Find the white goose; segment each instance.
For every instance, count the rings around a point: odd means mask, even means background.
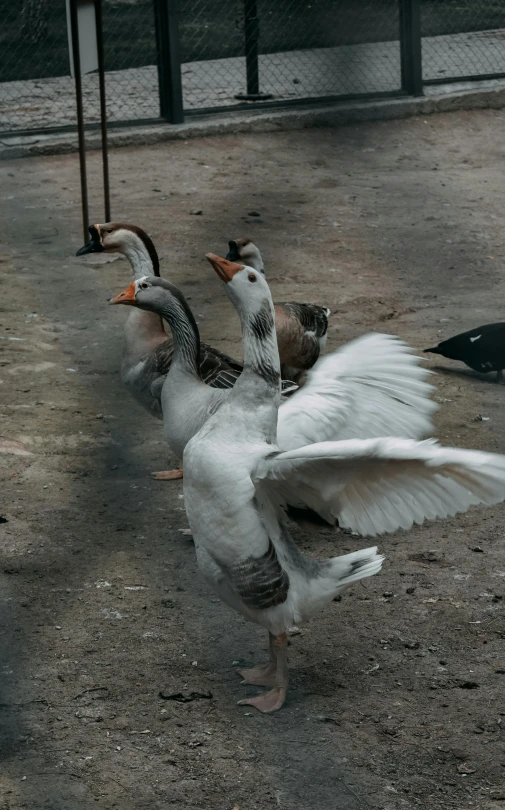
[[[186,510],[194,538],[199,568],[224,602],[270,632],[270,661],[266,667],[241,672],[246,682],[272,687],[268,692],[240,701],[268,713],[282,707],[288,684],[286,629],[318,613],[348,582],[378,572],[382,561],[374,548],[322,562],[310,560],[300,553],[289,535],[279,505],[287,490],[339,518],[343,525],[362,533],[376,534],[421,522],[426,518],[442,517],[466,510],[471,504],[493,504],[505,499],[505,456],[440,447],[434,441],[422,442],[389,438],[318,443],[283,452],[276,443],[277,414],[280,400],[280,369],[270,291],[262,275],[255,270],[212,257],[212,262],[240,316],[244,338],[244,371],[226,400],[187,445],[184,454],[184,490]],[[285,490],[279,496],[279,481]]]

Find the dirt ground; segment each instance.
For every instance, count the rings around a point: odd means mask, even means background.
[[[380,539],[387,560],[381,574],[353,588],[290,641],[292,685],[285,708],[269,717],[235,704],[255,688],[240,685],[235,663],[260,661],[266,653],[266,636],[220,604],[198,575],[192,542],[179,531],[186,527],[181,482],[156,482],[148,474],[175,462],[164,445],[160,425],[129,398],[118,377],[123,308],[107,308],[107,298],[130,283],[125,260],[98,264],[73,256],[82,243],[77,158],[73,155],[0,164],[2,205],[0,382],[2,423],[1,680],[0,708],[3,761],[0,771],[0,810],[160,809],[203,810],[335,810],[442,808],[497,810],[505,806],[505,752],[500,733],[505,710],[503,505]],[[144,225],[158,246],[164,273],[182,288],[197,316],[204,339],[238,357],[241,351],[237,318],[203,255],[208,250],[223,254],[229,238],[250,234],[262,248],[275,300],[317,301],[332,308],[329,349],[372,329],[401,335],[419,349],[478,324],[503,319],[505,111],[480,111],[347,128],[197,140],[115,151],[111,156],[114,218]],[[445,444],[505,451],[505,388],[448,360],[436,376],[437,434]],[[358,549],[367,541],[323,529],[311,533],[294,531],[303,549],[319,558]],[[91,188],[99,179],[99,157],[91,155]],[[93,196],[92,221],[103,220],[98,196]]]

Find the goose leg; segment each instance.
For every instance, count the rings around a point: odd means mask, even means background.
[[[267,686],[274,687],[276,682],[277,661],[273,635],[269,632],[269,663],[263,666],[238,670],[237,673],[243,677],[243,684],[252,684],[260,686]]]
[[[177,470],[164,471],[160,471],[151,473],[152,477],[157,480],[174,480],[183,478],[183,474],[182,463]]]
[[[504,380],[503,376],[503,372],[501,369],[497,371],[496,376],[496,382],[498,383],[502,383]]]
[[[278,636],[272,637],[272,642],[276,658],[276,665],[275,684],[273,688],[267,692],[252,698],[247,698],[239,701],[239,705],[251,705],[264,713],[268,713],[276,711],[280,709],[285,701],[288,683],[287,648],[287,635],[284,633]]]

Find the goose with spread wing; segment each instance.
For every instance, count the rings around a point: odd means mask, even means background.
[[[245,682],[270,687],[268,692],[240,701],[269,713],[283,706],[288,684],[286,629],[315,615],[349,582],[379,572],[382,561],[375,548],[324,561],[311,560],[300,553],[290,536],[281,507],[283,498],[292,494],[314,507],[339,517],[342,524],[360,533],[374,535],[467,510],[471,505],[496,503],[505,499],[505,456],[441,447],[434,442],[392,438],[350,439],[338,442],[321,442],[283,451],[277,443],[277,427],[280,398],[280,367],[271,294],[263,276],[252,269],[211,256],[211,260],[241,318],[244,346],[244,371],[224,403],[188,443],[184,452],[184,494],[186,511],[193,534],[199,568],[223,601],[250,620],[269,632],[270,659],[267,666],[241,671]]]

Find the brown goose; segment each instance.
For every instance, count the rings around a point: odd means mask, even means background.
[[[310,369],[315,363],[324,349],[327,340],[328,320],[330,313],[328,308],[309,303],[289,303],[274,303],[276,333],[283,377],[299,382],[304,372]],[[257,246],[247,237],[229,241],[229,251],[225,259],[234,262],[240,262],[265,275],[263,259]]]

